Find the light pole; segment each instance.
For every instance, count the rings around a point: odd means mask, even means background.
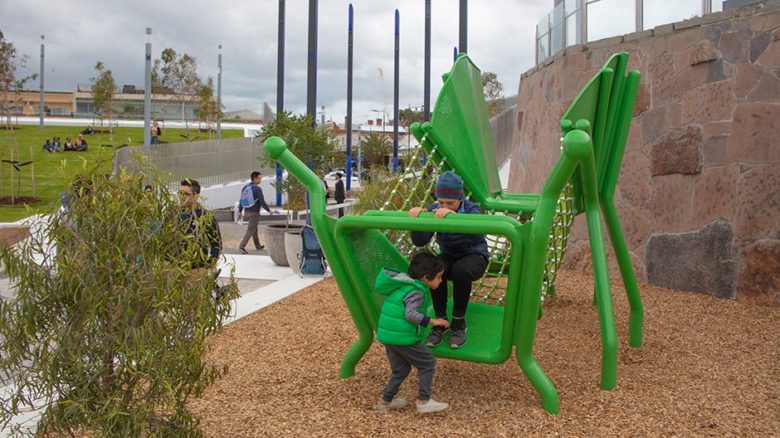
[[[346,189],[348,192],[351,188],[352,164],[352,111],[353,65],[353,5],[350,3],[348,11],[348,49],[347,94],[346,146]],[[358,173],[358,179],[360,179],[360,173]]]
[[[151,140],[151,90],[152,86],[151,81],[151,60],[152,46],[151,42],[152,28],[147,27],[146,30],[147,41],[145,47],[145,77],[144,100],[144,145],[149,147]]]
[[[277,120],[284,111],[284,75],[285,23],[285,0],[279,0],[278,23],[277,58],[277,94],[276,96],[277,102],[276,114]],[[275,165],[276,187],[276,206],[282,206],[282,193],[280,189],[283,175],[281,164],[277,162]]]
[[[39,113],[39,126],[42,130],[44,126],[45,99],[44,96],[44,62],[45,40],[45,36],[41,34],[40,57],[40,90]]]
[[[220,112],[222,107],[221,102],[221,95],[222,73],[222,46],[221,44],[217,47],[219,48],[218,61],[218,70],[217,93],[217,140],[221,140],[222,136],[221,127],[221,117]]]

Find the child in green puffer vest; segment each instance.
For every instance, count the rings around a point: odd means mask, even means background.
[[[430,289],[436,289],[442,281],[444,266],[439,258],[429,252],[422,252],[415,255],[409,263],[408,274],[382,268],[376,278],[375,287],[376,292],[386,296],[380,312],[377,331],[377,340],[384,344],[392,373],[388,383],[376,408],[381,411],[388,411],[402,408],[407,404],[405,399],[395,397],[401,385],[414,366],[417,370],[419,382],[418,397],[416,408],[419,413],[437,412],[446,409],[449,405],[431,399],[431,388],[436,362],[434,357],[423,344],[423,329],[429,325],[446,328],[450,325],[445,318],[431,318],[424,314],[430,304]]]

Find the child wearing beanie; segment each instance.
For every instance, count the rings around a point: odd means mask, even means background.
[[[465,316],[472,288],[472,282],[483,276],[488,264],[488,247],[484,236],[476,234],[417,232],[411,232],[411,239],[416,246],[425,246],[435,234],[441,252],[440,256],[445,266],[443,280],[438,288],[432,291],[432,301],[437,318],[446,318],[448,296],[447,279],[453,282],[453,305],[450,341],[450,348],[458,348],[464,345],[467,341]],[[444,172],[437,181],[435,191],[437,201],[427,207],[427,211],[434,212],[435,218],[442,218],[451,213],[480,214],[480,207],[464,197],[463,183],[460,177],[452,172]],[[442,342],[447,332],[446,328],[437,326],[433,328],[427,339],[427,346],[437,346]],[[415,207],[409,210],[409,217],[417,217],[426,209],[419,207]]]

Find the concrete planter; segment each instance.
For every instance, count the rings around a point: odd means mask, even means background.
[[[302,251],[302,246],[301,229],[299,228],[294,230],[288,230],[284,236],[284,242],[286,257],[289,266],[290,266],[294,273],[299,274],[300,272],[300,262],[299,255]]]
[[[289,266],[285,248],[285,233],[296,229],[300,231],[303,225],[295,224],[276,223],[263,226],[265,237],[265,241],[266,249],[273,262],[280,266]]]

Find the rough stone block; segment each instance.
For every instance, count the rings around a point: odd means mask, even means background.
[[[734,82],[730,80],[710,83],[693,89],[685,93],[681,102],[682,106],[681,121],[682,124],[703,124],[713,121],[718,121],[731,120],[733,115],[736,104],[734,92]]]
[[[748,101],[759,102],[776,103],[780,102],[780,70],[773,72],[769,69],[765,69],[763,74],[752,89],[748,96]]]
[[[658,36],[668,35],[669,34],[674,33],[674,24],[669,23],[671,24],[668,24],[657,26],[653,28],[654,35],[657,37]]]
[[[729,146],[730,160],[746,163],[762,163],[776,161],[780,161],[780,147],[778,147],[778,132],[780,132],[780,105],[767,103],[746,103],[737,106],[733,118],[732,133]]]
[[[657,234],[650,237],[646,250],[645,263],[649,283],[680,290],[710,294],[723,298],[734,298],[737,268],[732,256],[733,231],[730,222],[718,220],[695,232],[676,234]]]
[[[674,23],[673,22],[673,26],[674,30],[682,30],[700,26],[702,23],[702,19],[698,18],[693,18]]]
[[[621,198],[621,202],[627,202],[640,207],[647,211],[652,208],[653,190],[648,160],[646,156],[640,152],[636,151],[628,151],[625,156],[618,181],[617,190]]]
[[[650,97],[647,83],[640,83],[637,92],[636,100],[635,102],[633,116],[636,116],[642,113],[648,109],[650,104]]]
[[[745,98],[755,87],[765,70],[762,66],[755,64],[737,64],[737,71],[735,81],[735,94],[737,98]]]
[[[654,36],[654,32],[652,28],[648,30],[630,33],[623,36],[623,42],[630,42],[640,40]]]
[[[694,65],[718,59],[721,57],[721,53],[710,40],[702,40],[692,48],[689,57],[689,65]]]
[[[623,35],[612,37],[606,38],[596,41],[587,43],[587,48],[589,49],[610,48],[619,44],[623,41]]]
[[[651,109],[642,113],[642,140],[646,143],[651,143],[666,131],[666,105],[662,105]]]
[[[737,282],[737,300],[752,303],[780,306],[780,240],[767,240],[758,242],[742,250],[741,256],[742,266]]]
[[[692,204],[693,211],[691,217],[691,225],[697,228],[714,220],[721,219],[733,220],[739,167],[736,163],[730,165],[704,169],[696,180]]]
[[[767,67],[780,68],[780,43],[775,41],[766,48],[761,55],[760,54],[756,61],[757,62]]]
[[[703,164],[704,168],[725,165],[728,159],[728,143],[729,135],[718,135],[705,140],[702,146],[703,154]]]
[[[725,60],[731,63],[743,63],[748,61],[748,50],[749,40],[745,40],[739,32],[725,32],[721,35],[718,47]]]
[[[566,47],[564,53],[566,55],[583,52],[585,51],[587,47],[585,43],[579,43],[581,44],[577,44]]]
[[[681,231],[688,231],[694,228],[689,226],[692,210],[691,201],[693,196],[695,176],[675,174],[655,177],[652,180],[653,199],[652,208],[648,213],[654,219],[654,230]]]
[[[780,238],[780,163],[774,163],[755,167],[743,173],[739,180],[735,203],[735,228],[737,240],[741,245],[751,243],[762,238]]]
[[[580,272],[592,275],[593,269],[590,246],[588,240],[581,240],[576,242],[570,243],[565,255],[562,266],[565,269],[571,269]],[[609,275],[610,279],[618,282],[622,282],[622,278],[616,260],[612,246],[607,243],[605,246],[607,257]],[[629,254],[636,279],[643,282],[645,278],[645,268],[640,258],[633,252],[629,250]]]
[[[694,174],[699,172],[701,168],[701,155],[702,129],[698,126],[687,126],[685,129],[669,132],[651,145],[651,176],[679,173],[684,174]]]
[[[767,31],[751,39],[749,45],[749,57],[751,63],[755,62],[763,53],[769,45],[773,39],[772,32]]]

